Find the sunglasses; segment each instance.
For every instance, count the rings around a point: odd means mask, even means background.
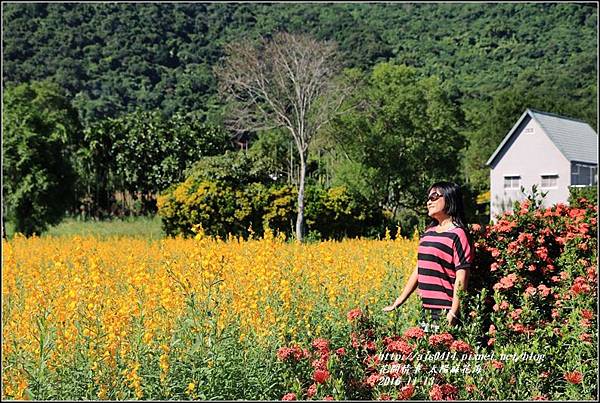
[[[428,196],[427,201],[430,202],[428,201],[434,202],[438,200],[440,198],[444,196],[436,192],[433,192],[432,194]]]

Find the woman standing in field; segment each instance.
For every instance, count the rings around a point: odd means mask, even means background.
[[[409,278],[400,296],[391,305],[384,307],[383,311],[389,312],[402,305],[417,287],[422,301],[422,309],[421,324],[428,332],[429,320],[436,322],[444,317],[450,325],[456,324],[460,319],[460,307],[459,290],[466,290],[468,278],[468,273],[473,257],[472,247],[469,240],[465,223],[462,193],[458,184],[447,182],[438,182],[429,187],[427,202],[428,215],[432,220],[419,242],[417,266]]]

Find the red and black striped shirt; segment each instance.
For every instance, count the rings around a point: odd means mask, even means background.
[[[422,300],[423,308],[434,309],[449,309],[452,305],[455,278],[457,269],[469,269],[474,256],[464,229],[459,227],[455,227],[440,233],[435,231],[436,227],[432,227],[421,237],[418,248],[418,289]]]

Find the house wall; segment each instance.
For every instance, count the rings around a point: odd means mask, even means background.
[[[539,124],[529,116],[526,116],[520,126],[516,128],[516,133],[496,158],[495,163],[491,166],[490,177],[490,216],[493,221],[497,221],[496,216],[507,210],[512,210],[512,205],[514,201],[526,199],[526,195],[521,192],[520,188],[514,189],[504,189],[504,176],[521,176],[520,185],[525,187],[525,191],[530,194],[532,185],[537,184],[540,191],[547,191],[548,195],[544,199],[544,206],[550,206],[558,202],[566,203],[569,195],[570,175],[570,163],[543,131]],[[550,189],[541,187],[541,175],[558,174],[557,186]]]

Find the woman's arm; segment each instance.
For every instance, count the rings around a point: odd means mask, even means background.
[[[447,319],[449,324],[453,325],[456,321],[460,307],[460,299],[459,295],[461,290],[466,290],[467,286],[468,278],[468,270],[464,269],[460,269],[456,271],[456,276],[454,284],[454,288],[452,305],[447,315]]]
[[[401,295],[395,300],[393,304],[385,307],[382,310],[386,312],[391,311],[402,305],[408,298],[416,288],[418,283],[418,266],[415,266],[415,268],[408,280]]]

